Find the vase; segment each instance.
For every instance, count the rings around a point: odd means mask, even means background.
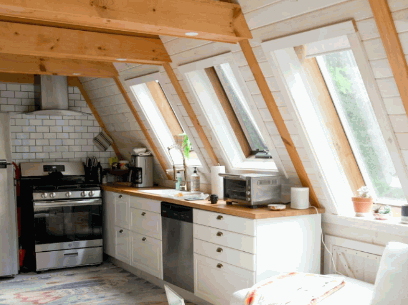
[[[354,207],[355,215],[358,217],[364,217],[368,216],[372,214],[373,200],[372,198],[352,197],[352,199]]]

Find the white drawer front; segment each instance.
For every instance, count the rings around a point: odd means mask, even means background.
[[[116,244],[115,251],[115,258],[124,262],[128,264],[130,264],[131,252],[131,244],[130,231],[119,227],[115,227]]]
[[[206,226],[222,229],[229,231],[235,232],[252,236],[255,236],[255,221],[251,219],[248,219],[234,216],[194,209],[193,214],[194,223],[200,224]]]
[[[253,271],[255,271],[256,264],[255,261],[256,260],[255,255],[247,253],[233,249],[218,245],[210,243],[196,239],[194,239],[194,253],[195,253],[220,261],[242,268]]]
[[[145,210],[156,213],[161,213],[161,203],[160,201],[143,198],[132,196],[130,198],[130,206],[131,208],[135,208]]]
[[[131,230],[137,233],[145,235],[156,238],[162,240],[161,215],[159,214],[143,210],[131,208],[130,216],[131,220]]]
[[[129,199],[130,197],[129,195],[125,195],[117,193],[115,193],[115,202],[120,202],[129,203]]]
[[[162,273],[162,244],[161,240],[142,235],[136,233],[132,233],[132,266],[133,266],[161,279],[163,278]]]
[[[194,254],[195,280],[195,295],[215,305],[222,305],[229,304],[231,295],[235,292],[239,290],[251,287],[255,284],[255,273],[247,270],[243,269],[215,260],[196,254]]]
[[[117,194],[115,194],[115,225],[124,228],[129,229],[129,208],[130,210],[129,203],[129,197],[125,195]]]
[[[255,254],[256,244],[256,238],[251,236],[244,235],[220,229],[217,229],[197,224],[194,224],[194,238],[206,241],[224,246],[246,252]]]

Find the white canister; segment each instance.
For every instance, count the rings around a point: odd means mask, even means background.
[[[291,190],[291,208],[294,209],[307,209],[310,207],[309,198],[309,188],[307,187],[292,187]]]

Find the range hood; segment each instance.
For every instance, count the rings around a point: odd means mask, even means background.
[[[35,105],[37,110],[27,113],[33,115],[43,115],[64,116],[68,116],[89,115],[89,113],[80,112],[80,111],[69,110],[68,95],[68,82],[66,76],[40,75],[36,75],[35,80],[35,85],[40,85],[41,91],[41,96],[35,100]]]

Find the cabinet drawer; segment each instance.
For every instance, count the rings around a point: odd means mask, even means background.
[[[240,234],[219,229],[217,229],[197,224],[194,224],[194,238],[217,244],[223,246],[250,253],[255,254],[256,244],[256,238],[254,237]]]
[[[210,243],[196,239],[194,239],[194,253],[195,253],[220,261],[227,263],[231,265],[246,269],[248,270],[255,271],[256,264],[255,263],[255,255],[247,253],[233,249],[218,245]]]
[[[115,252],[115,258],[124,262],[128,264],[130,264],[131,251],[131,244],[130,231],[119,227],[115,227],[115,239],[116,243]]]
[[[132,233],[132,266],[133,266],[161,279],[163,278],[162,273],[162,244],[161,240],[146,236],[135,233]]]
[[[255,284],[255,273],[247,270],[243,269],[212,259],[196,254],[194,254],[195,278],[195,295],[215,305],[222,305],[229,304],[231,295],[235,292],[239,290],[251,287]]]
[[[156,238],[162,240],[161,215],[159,214],[143,210],[131,208],[130,214],[131,222],[131,230],[137,233],[145,235]]]
[[[148,199],[139,197],[131,196],[130,199],[130,207],[144,210],[156,213],[161,213],[161,202],[156,200]]]
[[[129,208],[130,210],[129,203],[129,196],[119,194],[115,194],[115,225],[124,228],[129,229]]]
[[[206,226],[222,229],[229,231],[235,232],[252,236],[255,236],[255,220],[249,219],[228,215],[217,213],[194,209],[193,214],[194,223],[200,224]]]

